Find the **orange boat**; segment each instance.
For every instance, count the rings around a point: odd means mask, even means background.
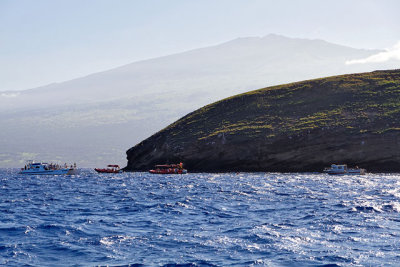
[[[187,170],[183,168],[183,163],[179,163],[181,164],[169,164],[159,165],[155,165],[155,168],[149,171],[149,173],[156,174],[186,174],[187,172]]]
[[[107,168],[99,169],[101,168],[95,168],[95,171],[99,173],[122,173],[122,171],[119,166],[120,165],[107,165]]]

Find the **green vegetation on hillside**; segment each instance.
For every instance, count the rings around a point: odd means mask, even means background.
[[[337,128],[346,128],[352,133],[372,132],[378,134],[398,129],[400,110],[400,71],[395,70],[383,72],[379,71],[368,73],[345,75],[318,79],[265,88],[234,96],[209,105],[189,114],[165,129],[171,133],[177,141],[185,141],[189,136],[198,140],[205,140],[222,134],[227,135],[243,135],[258,138],[273,138],[281,134],[294,135],[316,129],[328,129],[333,131]]]

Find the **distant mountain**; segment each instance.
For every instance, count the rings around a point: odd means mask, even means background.
[[[346,65],[346,61],[364,58],[380,51],[356,49],[328,43],[324,41],[290,38],[277,35],[269,35],[262,38],[240,38],[216,46],[198,49],[174,55],[138,62],[78,79],[24,91],[0,92],[0,122],[2,126],[0,133],[0,167],[21,166],[24,160],[33,158],[39,160],[69,162],[76,162],[81,166],[98,166],[115,162],[121,164],[125,164],[124,153],[125,149],[135,144],[189,112],[195,109],[219,99],[265,86],[331,75],[373,70],[381,68],[381,65],[354,64]]]
[[[320,171],[334,163],[345,163],[355,166],[359,166],[373,172],[400,172],[400,70],[392,70],[330,77],[270,87],[253,91],[228,98],[206,106],[191,113],[127,151],[128,165],[126,170],[135,171],[144,171],[150,169],[154,164],[184,162],[186,167],[191,171],[213,172],[244,171],[293,172]]]

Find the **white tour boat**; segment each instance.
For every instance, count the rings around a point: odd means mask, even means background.
[[[32,161],[28,161],[24,168],[21,169],[20,174],[39,175],[72,175],[79,174],[79,170],[76,168],[76,164],[70,166],[70,167],[65,164],[65,165],[52,164],[46,163],[35,163]]]
[[[326,168],[325,167],[324,172],[331,175],[365,175],[366,170],[361,168],[355,167],[357,168],[348,168],[346,164],[338,165],[340,164],[332,164],[330,168]]]

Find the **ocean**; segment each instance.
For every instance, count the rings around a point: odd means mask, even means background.
[[[20,176],[17,169],[0,169],[0,265],[11,266],[383,266],[400,266],[400,174],[368,174],[364,176],[329,176],[324,174],[270,173],[192,173],[185,175],[154,175],[146,173],[98,174],[87,168],[78,176]]]

